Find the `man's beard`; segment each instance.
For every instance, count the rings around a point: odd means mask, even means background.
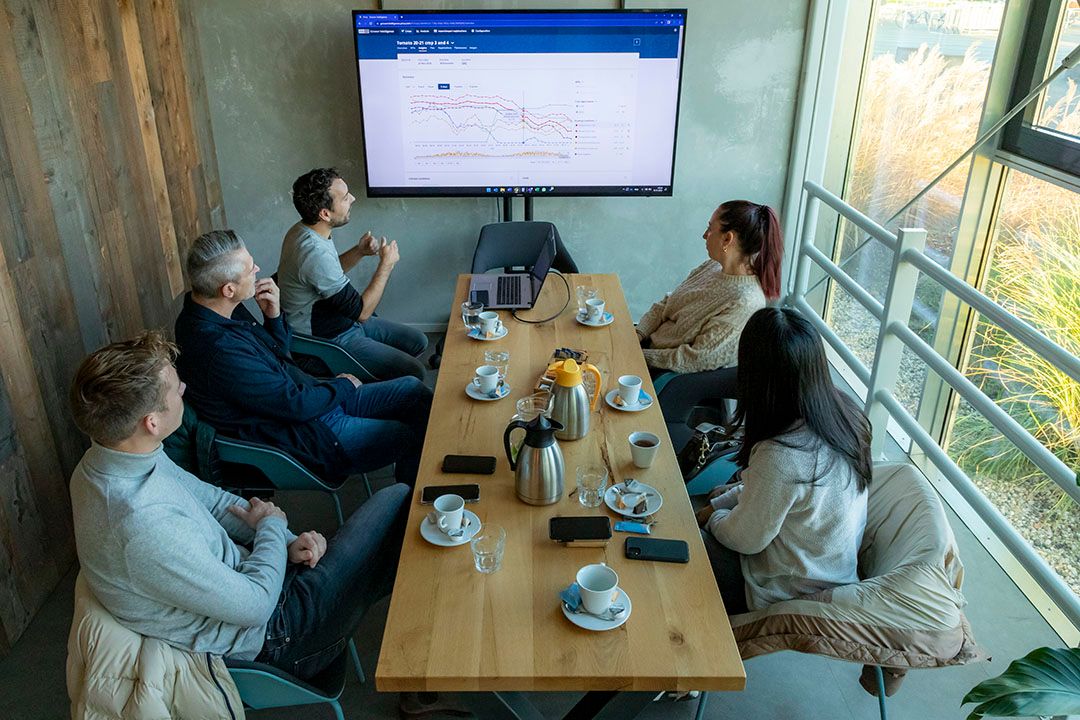
[[[343,219],[339,220],[335,220],[331,222],[331,228],[337,228],[345,225],[349,223],[350,218],[350,214],[347,212]]]

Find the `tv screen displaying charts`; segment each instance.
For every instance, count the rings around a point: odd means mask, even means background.
[[[370,197],[467,196],[611,196],[668,195],[672,193],[686,10],[583,11],[353,12],[353,20],[368,192]]]

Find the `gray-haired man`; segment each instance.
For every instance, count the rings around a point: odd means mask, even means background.
[[[297,368],[290,355],[291,332],[279,305],[279,290],[271,278],[256,279],[259,268],[234,231],[213,231],[197,238],[188,254],[187,267],[192,289],[176,322],[176,339],[181,351],[176,367],[188,387],[188,399],[203,419],[224,434],[280,447],[320,474],[332,477],[367,471],[395,463],[397,480],[414,485],[431,403],[431,391],[413,376],[382,382],[362,384],[350,374],[320,381]],[[265,318],[260,325],[242,303],[253,297]]]

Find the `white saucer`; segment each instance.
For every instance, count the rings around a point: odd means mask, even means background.
[[[584,629],[592,631],[605,631],[617,628],[626,622],[632,611],[632,604],[627,594],[621,588],[616,587],[617,594],[613,602],[624,605],[626,609],[624,613],[612,620],[605,620],[587,613],[574,613],[568,610],[561,599],[559,603],[563,613],[572,623]]]
[[[508,333],[508,328],[504,325],[503,325],[500,332],[496,332],[493,336],[489,337],[484,336],[479,329],[473,329],[468,332],[468,337],[476,340],[485,341],[495,341],[505,337]]]
[[[616,404],[615,399],[618,395],[618,389],[613,389],[606,394],[605,400],[608,405],[618,410],[625,412],[637,412],[651,407],[654,399],[643,390],[640,391],[637,405],[632,406]]]
[[[510,388],[508,384],[504,382],[498,386],[498,395],[493,397],[484,393],[471,382],[465,388],[466,394],[471,398],[482,401],[496,401],[507,397],[510,393]]]
[[[465,534],[460,539],[451,539],[425,516],[420,526],[420,532],[423,538],[434,545],[445,547],[452,547],[465,544],[478,533],[481,527],[481,522],[477,515],[466,508],[463,514],[463,522],[467,524]]]
[[[617,503],[619,492],[625,490],[625,483],[618,483],[608,487],[604,496],[604,502],[612,511],[629,518],[643,518],[658,511],[662,507],[663,501],[662,495],[653,487],[644,483],[636,482],[634,492],[643,493],[651,493],[646,499],[646,513],[635,514],[630,509],[620,508]]]
[[[615,320],[611,312],[605,312],[600,322],[595,322],[587,320],[586,317],[579,313],[575,315],[575,320],[580,324],[590,327],[603,327],[611,324]]]

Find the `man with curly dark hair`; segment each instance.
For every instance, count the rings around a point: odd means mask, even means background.
[[[331,236],[333,230],[348,223],[354,198],[345,182],[334,168],[316,168],[297,178],[292,187],[293,203],[301,218],[285,235],[277,272],[282,306],[295,330],[331,340],[345,348],[377,379],[382,380],[411,375],[423,380],[424,368],[417,358],[426,349],[427,339],[422,332],[402,324],[389,321],[374,315],[393,269],[399,259],[397,242],[373,237],[370,231],[365,233],[354,246],[339,254]],[[358,293],[346,275],[364,256],[378,256],[378,264],[366,288]]]

